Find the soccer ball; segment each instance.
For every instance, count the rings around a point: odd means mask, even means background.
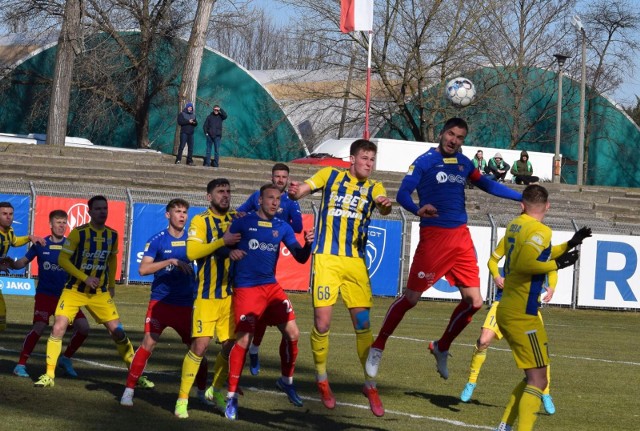
[[[469,105],[474,100],[476,92],[474,84],[469,79],[462,77],[457,77],[448,82],[446,86],[446,94],[449,101],[455,105],[464,107]]]

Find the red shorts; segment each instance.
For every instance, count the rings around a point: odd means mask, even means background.
[[[420,240],[413,259],[408,279],[407,288],[414,291],[423,292],[444,276],[452,286],[463,287],[480,287],[479,271],[476,254],[471,236],[467,226],[463,225],[455,228],[425,227],[420,227]]]
[[[251,333],[255,332],[255,324],[260,318],[268,325],[279,325],[295,319],[295,314],[293,310],[292,305],[286,294],[278,283],[269,284],[250,287],[235,288],[232,301],[235,318],[236,328],[236,332],[244,332]]]
[[[50,317],[54,316],[59,299],[59,297],[43,293],[36,293],[35,297],[34,312],[33,323],[42,322],[49,325]],[[81,318],[87,319],[81,310],[79,310],[74,319],[74,321]]]
[[[165,328],[170,327],[176,331],[184,343],[188,345],[191,343],[191,336],[192,306],[182,306],[167,304],[157,300],[151,300],[149,303],[145,321],[144,332],[161,335]]]

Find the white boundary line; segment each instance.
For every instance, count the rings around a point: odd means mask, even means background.
[[[470,424],[460,421],[452,420],[439,417],[428,416],[386,409],[384,415],[393,415],[406,417],[414,419],[420,419],[437,422],[450,424],[459,427],[471,429],[476,429],[493,430],[495,427]],[[92,365],[98,368],[122,370],[126,371],[126,367],[110,365],[92,360],[87,360],[79,358],[74,358],[74,362],[79,362]],[[254,387],[244,387],[243,390],[270,395],[284,396],[287,396],[281,392],[261,389]],[[363,410],[369,410],[369,405],[341,402],[336,402],[336,405]],[[146,371],[145,374],[168,375],[179,375],[175,372],[166,372]],[[321,403],[321,399],[307,396],[300,396],[304,400]],[[0,352],[19,354],[20,352],[0,346]],[[33,356],[45,357],[43,355],[37,354]]]

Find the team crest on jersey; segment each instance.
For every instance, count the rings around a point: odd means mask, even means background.
[[[362,195],[366,195],[368,193],[369,189],[368,187],[360,187],[360,194]]]
[[[277,238],[279,234],[278,230],[272,230],[272,234],[274,238]]]
[[[384,254],[386,243],[386,229],[379,227],[369,226],[368,231],[368,238],[366,246],[366,258],[367,268],[372,278],[380,267]]]
[[[196,234],[196,229],[189,229],[188,234],[188,236],[195,236]]]
[[[461,165],[458,165],[458,169],[461,173],[464,169],[465,168]]]

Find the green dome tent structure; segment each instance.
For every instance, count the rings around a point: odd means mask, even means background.
[[[204,155],[206,142],[202,126],[216,103],[228,113],[228,118],[224,123],[220,155],[249,158],[287,161],[305,155],[303,144],[294,127],[270,93],[243,68],[232,60],[210,49],[204,50],[196,98],[194,104],[199,124],[196,130],[194,154]],[[133,102],[132,91],[135,75],[130,61],[117,46],[113,39],[103,33],[84,38],[84,51],[76,59],[70,105],[67,135],[86,138],[98,145],[133,148],[137,147],[134,112],[124,106]],[[0,132],[17,134],[46,133],[51,81],[54,69],[57,42],[35,52],[16,64],[0,81]],[[149,95],[149,128],[148,137],[151,148],[167,153],[172,153],[177,114],[178,94],[184,55],[188,46],[183,39],[164,37],[156,40],[153,50],[148,83]],[[121,33],[134,53],[139,47],[140,34],[136,32]]]
[[[514,149],[555,153],[556,110],[557,104],[557,73],[539,68],[526,68],[517,75],[515,69],[486,67],[466,74],[475,84],[477,93],[476,99],[470,106],[463,108],[454,107],[446,100],[442,86],[433,86],[423,93],[434,104],[426,109],[435,112],[434,130],[439,130],[446,118],[458,116],[467,120],[471,129],[465,143],[471,145],[501,149]],[[586,185],[629,187],[640,187],[640,129],[626,114],[607,98],[601,95],[591,95],[587,88],[586,112],[588,137],[585,142],[588,146],[588,166],[584,167],[587,174]],[[563,80],[563,89],[560,152],[563,156],[562,181],[571,184],[576,184],[578,146],[580,83],[565,76]],[[409,126],[401,114],[396,114],[377,131],[376,137],[412,140]],[[415,103],[409,101],[415,121],[419,123],[419,113]],[[519,92],[522,98],[519,111],[515,109],[515,95]],[[516,82],[524,83],[518,87]]]

